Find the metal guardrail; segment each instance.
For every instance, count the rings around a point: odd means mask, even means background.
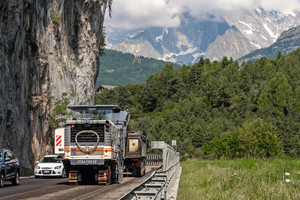
[[[158,166],[160,163],[162,166],[163,162],[163,154],[147,154],[146,157],[146,165],[149,166]]]
[[[164,142],[158,141],[160,142],[151,142],[151,149],[162,149],[163,151],[162,157],[163,161],[162,167],[156,169],[148,179],[138,186],[119,199],[120,200],[144,200],[148,199],[155,200],[160,200],[162,199],[167,200],[171,190],[176,180],[179,170],[179,153],[175,151],[172,147],[168,145]]]

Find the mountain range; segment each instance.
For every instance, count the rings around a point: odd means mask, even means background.
[[[252,10],[242,10],[237,17],[233,18],[225,15],[221,20],[215,20],[213,15],[209,20],[204,21],[196,18],[187,13],[181,14],[181,25],[176,28],[152,27],[142,30],[137,29],[133,30],[122,30],[107,28],[107,48],[140,56],[149,57],[166,61],[188,63],[196,63],[202,56],[211,60],[220,60],[224,56],[231,57],[237,59],[255,50],[268,47],[275,42],[282,32],[296,26],[300,25],[300,12],[289,12],[267,11],[260,7]]]
[[[253,62],[257,59],[261,58],[262,57],[272,58],[276,58],[278,54],[279,50],[280,51],[282,55],[287,55],[291,53],[295,50],[300,47],[300,26],[297,26],[283,32],[276,42],[271,45],[270,47],[259,49],[248,54],[237,60],[242,61],[246,61],[250,60]]]

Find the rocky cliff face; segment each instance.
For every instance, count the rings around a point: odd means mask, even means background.
[[[233,26],[227,30],[224,35],[220,36],[218,36],[216,40],[211,44],[208,47],[206,51],[205,56],[211,60],[220,60],[224,57],[222,56],[227,56],[228,58],[232,57],[234,60],[239,58],[244,55],[252,51],[256,50],[256,48],[248,42],[244,35]]]
[[[102,0],[5,0],[0,2],[0,131],[0,148],[8,148],[16,152],[17,156],[21,161],[22,167],[30,169],[35,161],[44,155],[52,152],[52,133],[49,129],[48,122],[52,112],[54,100],[49,100],[50,95],[58,99],[63,92],[67,92],[72,104],[93,104],[93,95],[95,80],[99,69],[98,54],[102,26],[104,18],[105,4]]]

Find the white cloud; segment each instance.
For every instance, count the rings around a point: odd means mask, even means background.
[[[261,0],[260,2],[260,6],[267,10],[274,10],[284,12],[299,11],[300,9],[300,1],[298,0]]]
[[[112,7],[112,18],[106,17],[105,22],[105,26],[110,26],[116,28],[122,28],[127,29],[140,28],[152,26],[161,27],[176,27],[180,25],[180,20],[178,15],[180,12],[180,8],[177,6],[173,6],[168,3],[164,0],[114,0]]]
[[[252,9],[260,6],[267,10],[273,10],[289,12],[290,11],[300,10],[300,0],[226,0],[151,0],[114,0],[112,7],[112,16],[111,20],[107,15],[105,21],[105,26],[110,27],[126,29],[143,28],[152,26],[161,27],[176,27],[180,25],[180,14],[187,11],[192,15],[198,18],[207,19],[208,15],[215,15],[218,20],[222,15],[233,16],[237,14],[242,9]]]

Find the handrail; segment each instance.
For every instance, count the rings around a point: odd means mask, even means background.
[[[152,142],[150,146],[154,149],[163,149],[163,165],[159,168],[154,171],[149,178],[139,185],[130,191],[118,200],[132,200],[137,199],[141,200],[146,199],[164,199],[164,200],[168,199],[168,195],[172,186],[173,186],[176,179],[178,173],[179,163],[179,153],[175,151],[172,147],[161,141],[157,142]]]
[[[162,168],[163,167],[160,167],[156,169],[151,175],[151,176],[138,186],[129,191],[129,192],[120,198],[119,200],[128,200],[130,199],[131,200],[134,196],[135,198],[135,195],[132,195],[133,193],[134,194],[135,191],[141,191],[139,190],[140,186],[141,186],[145,184],[150,181],[151,178],[155,175],[158,170]],[[130,198],[131,195],[133,196]]]

